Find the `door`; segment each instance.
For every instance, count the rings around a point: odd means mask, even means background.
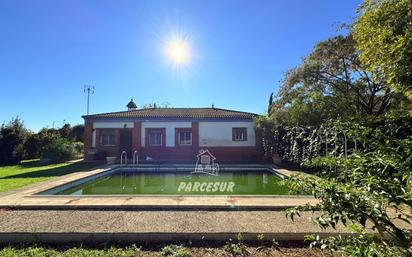
[[[120,132],[120,145],[119,143],[120,148],[119,149],[120,153],[126,150],[128,159],[132,159],[132,130],[130,129],[121,129]]]

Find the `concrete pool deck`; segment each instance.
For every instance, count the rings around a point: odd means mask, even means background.
[[[317,202],[312,196],[289,196],[285,195],[275,196],[190,196],[172,195],[168,196],[150,195],[101,195],[97,196],[87,195],[78,196],[74,195],[38,195],[38,193],[69,183],[95,175],[103,173],[117,166],[107,166],[107,167],[87,172],[78,172],[27,186],[20,189],[10,191],[0,194],[0,208],[7,209],[38,209],[47,210],[60,209],[64,210],[75,209],[113,209],[117,210],[126,209],[177,209],[223,209],[240,210],[244,209],[255,210],[276,210],[308,204],[313,204]],[[282,175],[287,176],[291,175],[281,170],[275,170]],[[231,165],[231,167],[251,167],[251,165]],[[187,166],[191,165],[172,165],[172,167]],[[259,166],[273,168],[273,166],[261,165]]]

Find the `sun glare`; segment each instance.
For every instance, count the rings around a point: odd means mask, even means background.
[[[188,42],[182,38],[174,38],[166,43],[165,50],[167,56],[170,62],[175,66],[181,66],[185,65],[189,63],[191,58],[190,48]]]

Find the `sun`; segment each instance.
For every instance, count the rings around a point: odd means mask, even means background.
[[[181,66],[186,65],[190,62],[191,58],[191,50],[189,46],[189,44],[185,39],[181,38],[177,37],[179,38],[174,38],[166,42],[165,48],[165,52],[170,62],[175,66]]]

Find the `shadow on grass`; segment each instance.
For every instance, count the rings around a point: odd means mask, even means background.
[[[82,161],[78,162],[71,163],[65,166],[35,171],[19,174],[9,176],[0,178],[0,179],[25,178],[51,177],[61,176],[72,173],[77,172],[85,172],[93,170],[98,167],[103,165],[103,163],[89,162],[85,162]],[[45,165],[39,162],[41,161],[31,161],[20,164],[25,168],[36,167],[40,167]]]

